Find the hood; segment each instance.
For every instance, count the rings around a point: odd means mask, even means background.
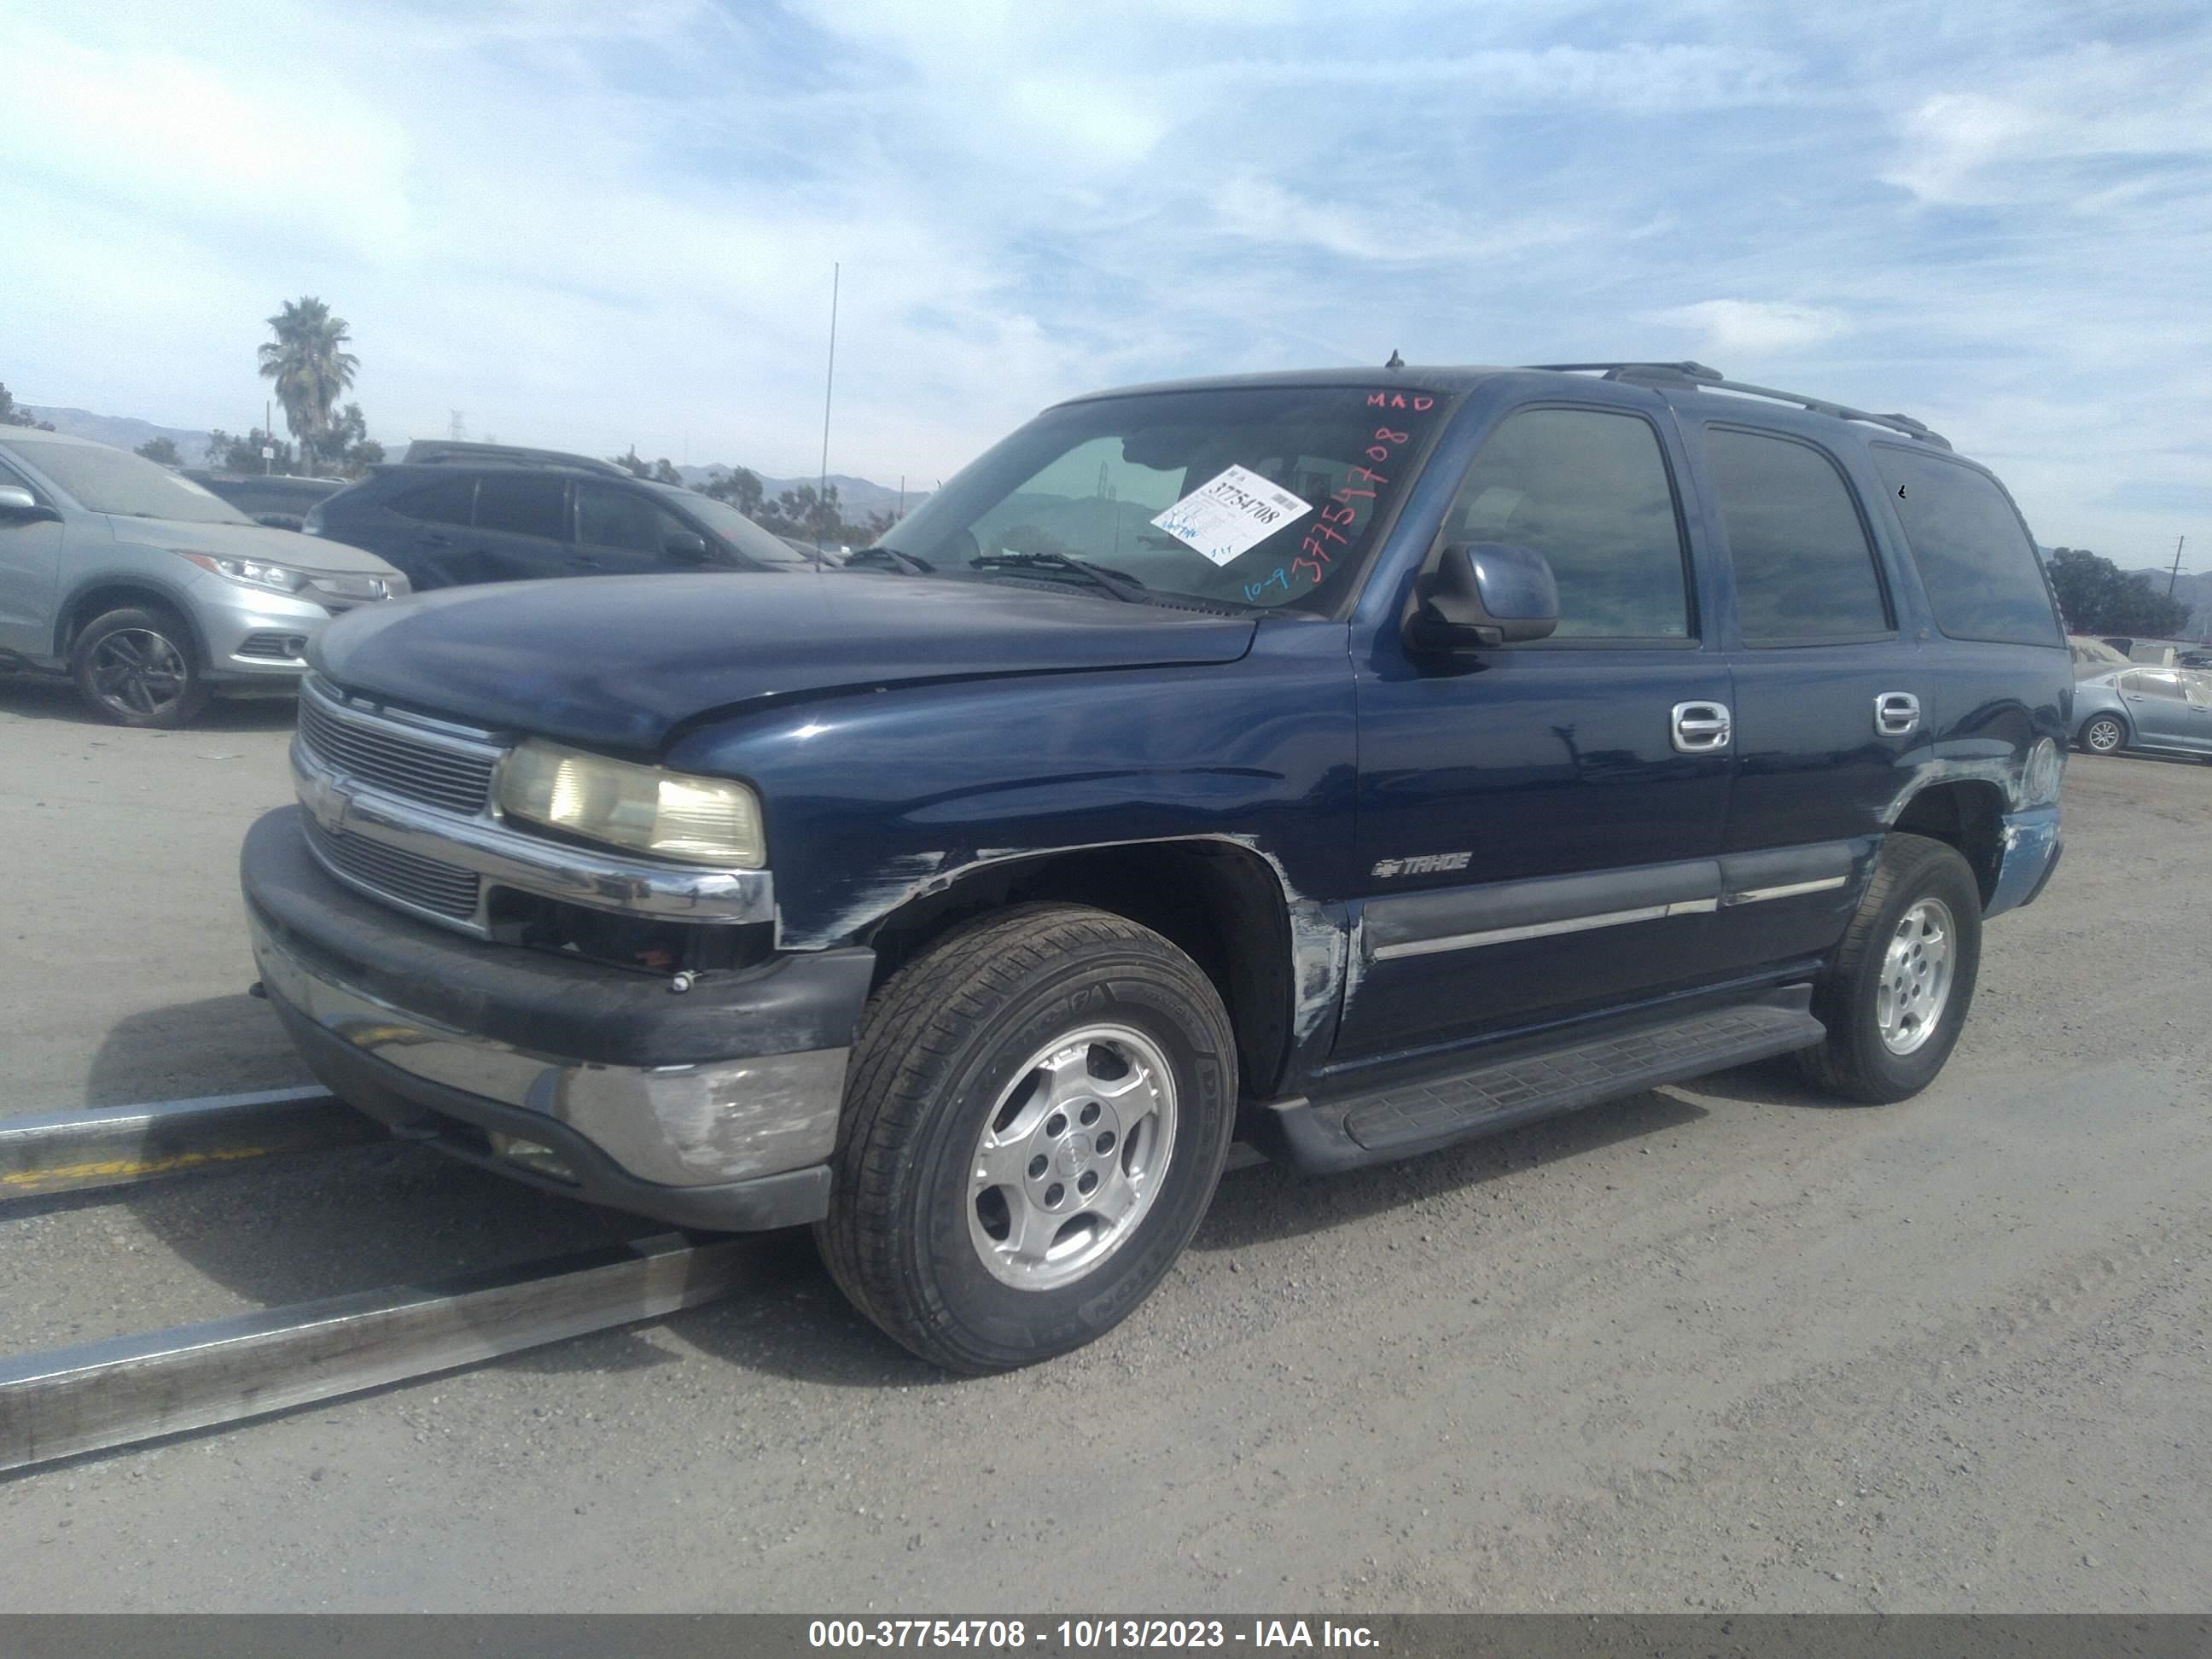
[[[261,525],[191,521],[110,514],[106,518],[118,542],[282,563],[301,570],[325,574],[360,574],[392,577],[399,574],[384,560],[368,551],[334,541]]]
[[[320,633],[309,654],[319,672],[344,688],[489,727],[520,730],[594,747],[655,752],[675,726],[694,715],[750,701],[924,681],[1235,661],[1250,647],[1254,619],[1192,612],[1035,588],[860,572],[823,574],[704,574],[577,579],[453,588],[351,612]]]

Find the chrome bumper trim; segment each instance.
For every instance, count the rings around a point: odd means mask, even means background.
[[[275,941],[249,908],[250,940],[263,982],[285,1005],[366,1054],[428,1082],[550,1117],[592,1142],[623,1170],[641,1180],[673,1188],[715,1185],[819,1164],[834,1149],[848,1049],[840,1048],[689,1066],[641,1067],[607,1066],[527,1051],[435,1024],[309,968]]]
[[[702,924],[750,923],[775,919],[771,872],[673,866],[572,847],[513,831],[489,816],[466,817],[402,799],[323,763],[295,738],[289,755],[299,803],[326,831],[357,836],[475,872],[490,884],[611,912]],[[404,906],[424,920],[481,938],[487,932],[482,915],[465,921]],[[334,870],[336,878],[386,903],[404,903]]]

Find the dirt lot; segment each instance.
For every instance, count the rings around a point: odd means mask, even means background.
[[[2075,758],[2067,787],[2067,863],[2042,902],[1993,927],[1966,1039],[1936,1088],[1896,1109],[1832,1108],[1769,1066],[1655,1093],[1424,1162],[1311,1184],[1265,1167],[1231,1176],[1194,1247],[1151,1304],[1105,1342],[1036,1372],[951,1383],[895,1351],[847,1312],[802,1244],[767,1243],[759,1292],[667,1322],[258,1424],[0,1480],[0,1608],[1202,1610],[1610,1608],[2202,1610],[2211,1556],[2212,1020],[2212,770],[2194,763]],[[129,733],[87,724],[60,690],[0,680],[0,835],[10,879],[0,990],[6,1112],[48,1109],[302,1081],[250,980],[232,870],[243,826],[285,795],[283,711],[242,704],[183,734]],[[381,1145],[0,1215],[0,1354],[498,1261],[634,1227],[405,1148]]]

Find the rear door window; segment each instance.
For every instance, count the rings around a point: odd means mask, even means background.
[[[472,524],[477,480],[471,475],[441,478],[398,495],[391,502],[391,511],[422,521],[466,526]]]
[[[1553,639],[1621,641],[1685,640],[1692,634],[1686,562],[1672,483],[1655,429],[1639,416],[1608,410],[1550,408],[1525,410],[1508,417],[1483,445],[1447,514],[1444,534],[1449,543],[1496,542],[1525,545],[1545,556],[1559,588],[1559,621]]]
[[[2181,677],[2170,672],[2142,671],[2124,677],[2124,690],[2136,695],[2179,702],[2185,699]]]
[[[2031,538],[2009,500],[1989,477],[1970,467],[1929,453],[1879,443],[1869,447],[1905,534],[1939,629],[1953,639],[2054,646],[2063,638]]]
[[[476,525],[480,528],[511,534],[557,540],[565,539],[566,481],[561,477],[525,471],[482,474],[477,483]]]
[[[1879,637],[1894,631],[1871,544],[1848,483],[1832,460],[1806,443],[1785,436],[1711,427],[1705,433],[1708,462],[1726,532],[1745,643],[1756,647]]]

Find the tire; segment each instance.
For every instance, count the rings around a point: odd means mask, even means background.
[[[103,718],[125,726],[173,730],[191,721],[205,707],[212,694],[189,629],[173,612],[134,606],[102,613],[82,629],[71,646],[70,670],[83,702]]]
[[[1798,1054],[1800,1069],[1817,1086],[1863,1103],[1888,1103],[1915,1095],[1936,1078],[1950,1055],[1969,1010],[1978,972],[1982,896],[1966,859],[1947,842],[1894,831],[1883,842],[1866,892],[1838,951],[1814,989],[1813,1012],[1828,1029],[1826,1041]],[[1942,945],[1942,966],[1933,965],[1939,937]]]
[[[2126,745],[2128,735],[2124,722],[2117,715],[2103,714],[2093,717],[2081,726],[2079,735],[2080,744],[2086,751],[2103,755],[2114,754]]]
[[[854,1048],[835,1155],[832,1206],[815,1236],[830,1273],[860,1312],[919,1357],[954,1372],[977,1376],[1036,1363],[1088,1343],[1120,1322],[1158,1285],[1188,1241],[1212,1197],[1231,1140],[1237,1080],[1234,1032],[1214,986],[1188,957],[1156,933],[1102,910],[1059,904],[1018,907],[950,935],[892,975],[868,1005]],[[1091,1194],[1121,1212],[1111,1222],[1084,1202]]]

